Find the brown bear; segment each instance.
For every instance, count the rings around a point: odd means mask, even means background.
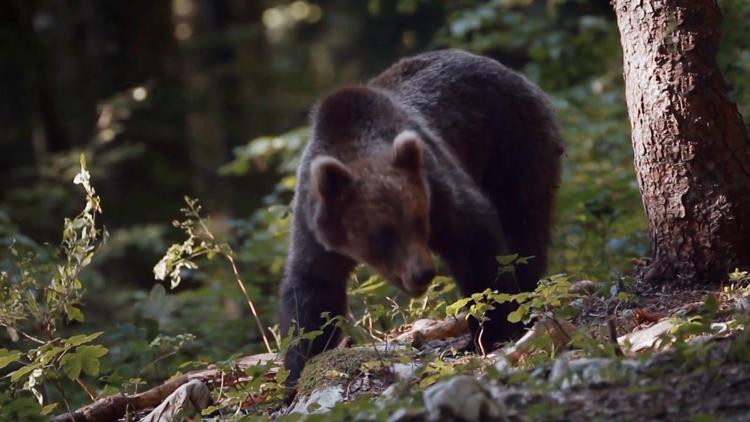
[[[342,88],[321,101],[312,113],[312,131],[298,170],[289,253],[281,287],[281,331],[286,335],[291,327],[308,332],[319,329],[325,320],[320,314],[344,315],[347,307],[346,282],[355,265],[362,262],[411,295],[423,294],[435,274],[432,251],[442,258],[465,296],[489,288],[507,292],[532,291],[546,268],[553,205],[559,182],[562,148],[560,133],[546,95],[523,76],[492,59],[456,50],[443,50],[403,59],[366,84]],[[286,351],[285,362],[292,385],[309,357],[335,345],[338,331],[329,325],[314,341],[304,341]],[[518,335],[522,326],[506,321],[512,306],[506,303],[489,313],[480,341],[487,351],[495,342]],[[518,265],[514,272],[498,274],[497,255],[533,256],[527,265]],[[470,323],[476,340],[479,330],[477,321]]]

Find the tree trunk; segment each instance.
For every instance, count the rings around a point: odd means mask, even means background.
[[[648,282],[685,281],[720,282],[734,267],[750,266],[750,142],[736,106],[726,95],[725,85],[716,61],[720,35],[718,30],[721,14],[715,0],[613,0],[623,47],[625,84],[637,176],[649,225],[652,258],[639,275]]]

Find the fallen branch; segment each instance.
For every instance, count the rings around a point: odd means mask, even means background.
[[[571,340],[573,335],[577,329],[575,325],[566,320],[558,319],[543,319],[537,321],[531,329],[520,339],[516,343],[501,350],[502,355],[511,362],[517,362],[519,359],[540,348],[540,347],[549,351],[561,352],[567,347]],[[538,340],[547,335],[551,341],[539,346]]]
[[[418,347],[426,341],[456,337],[469,332],[469,325],[465,314],[460,314],[456,316],[449,316],[442,320],[421,319],[416,321],[409,326],[408,330],[398,335],[394,340],[399,343],[404,344],[410,344],[415,347]]]
[[[52,419],[53,422],[101,422],[117,420],[130,412],[136,412],[157,406],[182,385],[194,380],[200,380],[209,385],[219,383],[226,373],[212,365],[207,368],[190,372],[186,374],[175,376],[158,386],[141,393],[130,395],[118,394],[102,398],[71,413],[66,413],[59,415]],[[276,354],[264,353],[240,358],[237,362],[237,366],[241,370],[254,366],[272,361],[280,364]],[[224,377],[224,386],[230,386],[245,380],[237,375],[236,377]]]

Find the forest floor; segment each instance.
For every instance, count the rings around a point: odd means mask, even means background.
[[[737,307],[746,312],[747,296],[733,292],[686,287],[669,290],[636,287],[630,298],[614,314],[613,324],[609,323],[606,301],[592,301],[572,322],[595,343],[605,344],[611,338],[610,327],[614,326],[624,357],[597,357],[582,350],[569,350],[535,364],[533,357],[520,364],[497,363],[500,354],[494,353],[482,359],[494,369],[471,370],[489,400],[499,406],[498,410],[481,415],[489,421],[501,416],[507,420],[750,420],[750,345],[736,314]],[[425,400],[404,400],[403,395],[414,395],[419,388],[399,389],[401,403],[418,403],[407,411],[391,411],[388,421],[433,420],[471,420],[478,415],[456,403],[462,401],[472,402],[458,390],[472,387],[446,384],[445,404],[427,397],[441,394],[428,392],[431,387],[421,393]],[[356,401],[357,397],[380,397],[389,382],[370,382],[364,389],[361,374],[347,378],[342,401]],[[450,352],[465,340],[448,339],[430,342],[421,347],[458,369],[467,356]],[[329,414],[334,418],[358,415],[356,409]],[[417,385],[429,375],[427,371],[419,373],[408,382]],[[287,413],[289,409],[278,409],[274,416]],[[472,365],[466,365],[455,373],[465,372]]]
[[[646,350],[632,356],[645,364],[636,374],[611,382],[593,382],[581,384],[567,390],[559,390],[555,400],[542,400],[556,409],[557,416],[543,419],[586,420],[685,420],[702,421],[725,420],[750,420],[750,366],[748,362],[750,347],[742,334],[725,325],[732,320],[732,309],[747,298],[724,294],[717,290],[707,290],[700,288],[683,287],[675,289],[643,288],[637,290],[626,311],[618,313],[616,324],[618,337],[642,331],[672,317],[696,321],[696,316],[705,313],[706,297],[716,297],[718,306],[709,320],[700,321],[713,326],[712,333],[689,336],[689,340],[663,347],[658,353]],[[591,333],[602,332],[596,328],[604,325],[601,317],[589,317],[578,322],[588,326]]]
[[[498,420],[521,421],[635,420],[750,421],[750,336],[747,331],[750,288],[734,286],[712,290],[685,287],[674,289],[640,288],[636,284],[628,294],[612,301],[593,291],[576,303],[580,310],[574,319],[549,325],[537,323],[524,338],[512,345],[484,356],[459,351],[469,341],[469,334],[454,334],[466,328],[465,319],[448,318],[442,321],[418,321],[397,331],[402,344],[386,343],[342,347],[326,352],[308,363],[300,381],[297,397],[290,405],[282,402],[283,388],[277,377],[280,363],[274,354],[256,355],[178,376],[138,397],[129,397],[129,406],[147,402],[154,404],[134,408],[139,419],[160,403],[158,415],[199,411],[212,420],[309,420],[316,421],[361,420],[400,422],[428,420]],[[113,409],[112,398],[99,400],[102,408]],[[159,418],[152,413],[150,421],[171,421],[175,417]]]

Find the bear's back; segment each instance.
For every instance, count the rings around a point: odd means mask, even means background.
[[[502,165],[497,158],[498,143],[504,143],[501,149],[507,155],[512,155],[520,145],[516,144],[518,130],[527,130],[524,115],[537,115],[547,102],[545,95],[523,76],[492,59],[457,50],[442,50],[422,54],[401,60],[370,81],[369,86],[386,91],[393,99],[413,113],[418,113],[423,121],[450,147],[468,173],[478,179],[488,165]]]
[[[404,103],[417,108],[424,113],[432,111],[448,112],[458,106],[469,106],[477,111],[504,105],[516,104],[520,100],[530,97],[544,96],[541,91],[528,81],[525,77],[490,58],[473,54],[459,50],[451,49],[425,53],[401,60],[370,81],[368,85],[385,90]]]

